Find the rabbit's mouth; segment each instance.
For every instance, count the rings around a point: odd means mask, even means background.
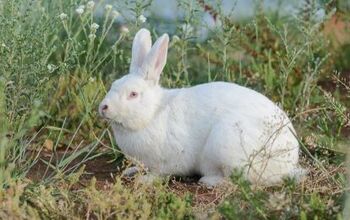
[[[110,118],[112,119],[108,119],[109,121],[119,127],[124,127],[123,123],[115,118]]]
[[[112,124],[112,123],[118,126],[124,127],[122,122],[118,121],[116,118],[112,118],[105,115],[106,114],[101,114],[101,115],[105,121],[106,121],[110,124]]]
[[[113,121],[111,121],[112,127],[120,129],[125,129],[126,128],[123,124],[123,123],[116,121],[111,120]]]
[[[123,127],[123,124],[122,123],[117,121],[113,121],[113,122],[115,125]]]

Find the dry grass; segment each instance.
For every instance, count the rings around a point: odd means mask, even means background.
[[[231,197],[234,197],[238,189],[236,184],[229,182],[213,188],[208,188],[197,183],[199,177],[188,177],[182,178],[171,178],[164,186],[166,191],[173,193],[182,199],[191,198],[192,213],[197,218],[221,218],[217,208],[222,202]],[[343,164],[338,165],[332,164],[322,167],[312,159],[302,158],[302,166],[308,169],[308,174],[296,187],[294,194],[301,197],[309,196],[315,194],[327,197],[326,205],[327,210],[333,210],[333,212],[339,212],[342,208],[332,199],[343,195],[347,190],[349,193],[349,188],[344,188],[343,183],[339,182],[338,178],[340,174],[345,175],[346,170]],[[132,191],[137,191],[139,186],[135,184],[134,179],[120,178],[122,168],[122,164],[112,163],[113,157],[106,155],[90,160],[83,164],[85,168],[83,173],[80,176],[78,181],[69,188],[70,192],[89,189],[88,188],[94,178],[96,190],[108,194],[115,188],[115,184],[121,184],[128,189]],[[44,169],[47,165],[42,162],[38,162],[28,173],[27,177],[30,181],[37,182],[42,181]],[[261,190],[269,193],[272,197],[276,196],[277,200],[282,199],[278,196],[284,195],[285,189],[283,185],[274,187],[260,188],[256,188],[253,190]],[[41,159],[48,161],[51,157],[51,152],[42,153]],[[76,158],[70,166],[74,166],[82,158]],[[57,157],[53,160],[59,160],[62,154]]]

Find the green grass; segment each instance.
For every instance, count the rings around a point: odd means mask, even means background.
[[[212,11],[218,14],[222,27],[210,31],[209,38],[202,42],[195,40],[196,26],[202,26],[200,19],[203,13],[203,5],[196,1],[178,0],[178,5],[184,12],[184,18],[173,23],[150,16],[144,24],[138,17],[148,12],[151,1],[118,1],[115,7],[106,7],[103,1],[93,6],[88,1],[72,0],[45,1],[3,0],[0,4],[0,219],[67,218],[80,219],[85,218],[100,219],[117,218],[136,219],[189,219],[202,217],[236,219],[242,218],[255,219],[348,219],[343,212],[346,194],[349,190],[345,172],[345,155],[349,145],[348,137],[350,84],[341,73],[349,73],[349,45],[334,46],[329,35],[323,34],[324,27],[338,5],[326,3],[326,22],[311,19],[316,12],[314,1],[309,1],[312,7],[306,9],[295,18],[277,14],[264,13],[257,4],[255,15],[251,19],[238,22],[223,14],[217,4],[212,4]],[[166,87],[183,87],[211,81],[223,80],[245,85],[265,94],[280,105],[289,113],[298,132],[302,148],[302,164],[310,170],[306,180],[299,184],[289,180],[279,187],[261,188],[252,186],[237,173],[233,175],[231,185],[211,190],[181,181],[143,186],[122,178],[117,170],[101,177],[105,167],[101,166],[98,171],[91,171],[99,158],[112,158],[105,162],[107,167],[114,165],[121,167],[126,161],[116,145],[108,125],[98,118],[96,108],[113,81],[128,72],[132,39],[137,30],[142,27],[150,29],[154,38],[161,34],[159,27],[169,27],[171,38],[168,62],[163,73],[162,85]],[[123,16],[127,7],[133,18],[126,17],[125,24],[120,23],[118,17]],[[93,14],[99,6],[103,12],[103,17]],[[75,9],[84,4],[84,11],[80,16]],[[347,20],[346,14],[342,10],[335,15]]]

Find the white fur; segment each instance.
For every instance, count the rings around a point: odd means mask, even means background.
[[[100,105],[100,113],[105,117],[112,120],[112,127],[118,145],[127,156],[141,162],[149,169],[152,174],[162,175],[187,175],[198,174],[202,176],[200,182],[209,185],[215,185],[231,174],[234,168],[243,169],[246,178],[255,184],[271,185],[281,182],[282,178],[288,176],[294,176],[298,168],[299,147],[292,124],[284,112],[276,105],[263,95],[252,90],[232,83],[218,82],[203,84],[189,88],[175,89],[165,89],[160,87],[158,83],[160,75],[166,62],[167,50],[169,38],[166,34],[159,38],[152,48],[149,48],[151,40],[148,30],[142,29],[136,34],[133,44],[131,65],[129,74],[114,82],[110,90]],[[131,99],[127,96],[133,91],[137,92],[139,96]],[[102,111],[103,105],[108,105],[108,110]]]

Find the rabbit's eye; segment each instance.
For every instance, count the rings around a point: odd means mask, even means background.
[[[138,93],[134,91],[132,91],[131,93],[130,91],[129,98],[136,98],[138,95]]]

